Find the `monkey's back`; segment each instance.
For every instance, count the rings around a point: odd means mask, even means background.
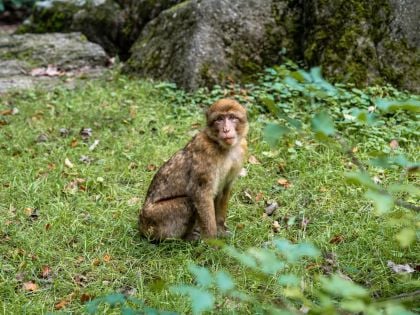
[[[190,170],[190,166],[191,154],[184,148],[173,155],[168,161],[163,164],[154,176],[147,193],[146,199],[146,203],[153,203],[177,197],[183,197],[187,195],[186,189]]]

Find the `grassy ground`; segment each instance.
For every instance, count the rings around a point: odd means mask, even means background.
[[[243,291],[255,293],[262,300],[273,301],[277,298],[276,283],[260,283],[248,275],[250,271],[218,249],[205,244],[174,241],[154,245],[139,237],[136,228],[138,212],[155,169],[186,143],[197,128],[196,122],[203,122],[202,108],[187,105],[176,109],[162,96],[162,92],[151,84],[119,77],[110,82],[92,82],[75,91],[58,90],[51,92],[25,92],[1,96],[0,111],[13,107],[18,108],[19,114],[1,116],[0,138],[0,312],[7,314],[40,314],[55,311],[82,313],[86,300],[113,292],[125,292],[145,300],[149,306],[185,313],[190,311],[188,299],[169,293],[168,285],[192,281],[187,267],[191,262],[215,271],[223,269],[233,274]],[[329,268],[342,273],[370,289],[374,296],[389,296],[404,292],[414,291],[416,274],[404,277],[391,272],[387,266],[387,259],[399,263],[416,263],[420,251],[417,244],[402,250],[395,239],[400,226],[392,226],[373,214],[371,204],[364,199],[362,189],[345,184],[342,173],[352,167],[337,145],[319,143],[303,135],[273,151],[262,140],[263,116],[253,116],[249,138],[250,152],[261,164],[246,164],[247,175],[236,182],[230,205],[228,224],[234,235],[226,242],[241,249],[262,245],[278,236],[294,241],[308,240],[314,243],[325,253],[334,253],[330,267],[321,257],[312,268],[299,268],[309,292],[315,275]],[[408,138],[399,149],[412,159],[418,158],[418,142]],[[273,217],[263,218],[264,204],[266,200],[275,200],[281,205]],[[400,178],[400,170],[371,173],[380,177],[384,182]],[[237,307],[232,301],[220,301],[220,306],[232,311]],[[92,128],[92,134],[84,141],[79,133],[82,128]],[[286,189],[277,183],[278,178],[286,178],[292,185]],[[280,231],[275,234],[271,228],[274,218],[280,222]],[[368,158],[360,143],[358,153],[363,161]],[[70,129],[70,135],[60,135],[60,128]],[[99,143],[94,150],[88,150],[97,138]],[[301,224],[303,219],[308,220],[304,228]],[[79,161],[85,155],[89,161]],[[383,139],[385,145],[392,139]],[[398,208],[394,213],[406,211]]]

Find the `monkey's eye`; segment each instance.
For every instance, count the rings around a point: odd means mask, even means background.
[[[224,117],[222,116],[220,116],[216,118],[216,122],[220,122],[224,120]]]
[[[232,121],[236,122],[240,119],[239,118],[233,115],[229,115],[228,119]]]

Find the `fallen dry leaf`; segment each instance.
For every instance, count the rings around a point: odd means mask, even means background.
[[[75,148],[78,144],[78,143],[77,139],[74,138],[71,140],[70,147]]]
[[[275,220],[272,225],[273,232],[276,233],[280,232],[280,227],[281,229],[279,222],[276,220]]]
[[[397,140],[395,139],[394,139],[390,141],[389,145],[391,149],[396,150],[399,146],[399,144]]]
[[[278,165],[277,165],[280,172],[284,172],[286,168],[286,162],[279,162]]]
[[[153,164],[149,164],[148,166],[147,164],[146,170],[149,171],[155,171],[157,168],[157,166]]]
[[[111,260],[111,256],[109,254],[105,254],[103,257],[103,261],[107,263],[108,262]]]
[[[92,151],[96,148],[100,141],[97,139],[95,139],[93,143],[89,148],[89,151]]]
[[[332,244],[339,244],[343,242],[344,242],[344,237],[341,235],[335,235],[334,237],[330,239],[329,243]]]
[[[250,204],[253,203],[253,198],[249,190],[247,189],[243,192],[242,196],[243,202],[246,203]]]
[[[74,179],[68,183],[66,185],[64,188],[64,192],[72,194],[74,194],[79,190],[85,191],[86,189],[86,187],[82,184],[86,182],[86,180],[82,178],[76,178]]]
[[[278,184],[286,189],[292,186],[292,184],[285,178],[279,178],[277,181]]]
[[[307,225],[309,224],[309,220],[308,219],[304,217],[301,222],[301,229],[304,231],[306,231]]]
[[[126,296],[132,296],[136,294],[137,292],[136,288],[130,287],[131,286],[126,286],[124,287],[119,289],[118,292],[119,292],[125,295]]]
[[[238,175],[239,177],[243,177],[247,176],[247,170],[244,168],[242,168],[239,173]]]
[[[415,271],[410,265],[406,264],[402,265],[403,264],[395,264],[395,263],[391,261],[387,261],[387,266],[393,271],[396,273],[400,274],[407,273],[412,273]]]
[[[41,270],[40,277],[46,279],[50,277],[52,271],[50,267],[46,265],[44,265]]]
[[[236,228],[242,230],[245,226],[245,224],[243,223],[238,223],[236,226]]]
[[[90,164],[93,160],[92,158],[88,156],[82,155],[79,159],[79,161],[86,164]]]
[[[83,128],[85,127],[81,128],[80,132],[79,133],[84,141],[85,140],[86,140],[92,136],[92,128]]]
[[[129,111],[129,115],[131,119],[132,119],[136,118],[137,114],[137,110],[138,106],[136,106],[132,105],[131,107],[130,105]]]
[[[74,166],[72,162],[67,158],[65,158],[64,165],[69,168],[73,168]]]
[[[134,206],[139,204],[141,200],[139,197],[134,197],[132,198],[127,201],[127,205],[130,206]]]
[[[383,181],[377,176],[374,176],[373,179],[374,183],[379,184]]]
[[[84,294],[81,294],[80,298],[80,302],[83,304],[86,304],[84,303],[88,302],[94,298],[90,295],[86,293],[82,293]]]
[[[24,291],[33,292],[37,291],[38,289],[38,285],[32,281],[27,282],[23,283],[22,287]]]
[[[97,258],[95,258],[94,260],[93,258],[92,265],[96,266],[100,265],[100,260]]]
[[[66,137],[70,134],[70,130],[67,128],[60,128],[59,130],[60,136],[65,138]]]
[[[264,196],[263,192],[259,192],[255,197],[255,201],[257,202],[261,201],[264,197]]]
[[[86,284],[88,279],[87,278],[87,277],[81,274],[78,274],[73,277],[73,282],[74,280],[75,284],[82,286],[86,286],[84,285]]]
[[[78,256],[75,262],[77,266],[78,265],[79,265],[85,261],[85,260],[83,256],[79,256],[79,258]]]
[[[48,65],[45,69],[45,67],[35,68],[31,70],[30,75],[33,76],[47,76],[51,77],[56,76],[62,76],[66,73],[57,69],[57,67],[52,65]]]
[[[54,305],[54,309],[56,310],[60,310],[66,307],[69,303],[70,302],[66,299],[64,299]]]
[[[253,155],[251,155],[248,160],[249,163],[255,165],[261,164],[257,158]]]
[[[25,214],[31,219],[34,220],[38,219],[39,215],[39,210],[36,208],[32,208],[28,207],[24,209]]]
[[[0,111],[0,115],[6,116],[7,115],[12,115],[12,109],[8,109]]]
[[[134,162],[130,162],[129,166],[128,164],[128,169],[132,170],[133,169],[137,169],[138,168],[138,164]]]

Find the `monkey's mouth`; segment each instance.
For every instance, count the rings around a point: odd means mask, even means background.
[[[226,144],[232,145],[235,141],[235,137],[224,137],[223,140]]]

